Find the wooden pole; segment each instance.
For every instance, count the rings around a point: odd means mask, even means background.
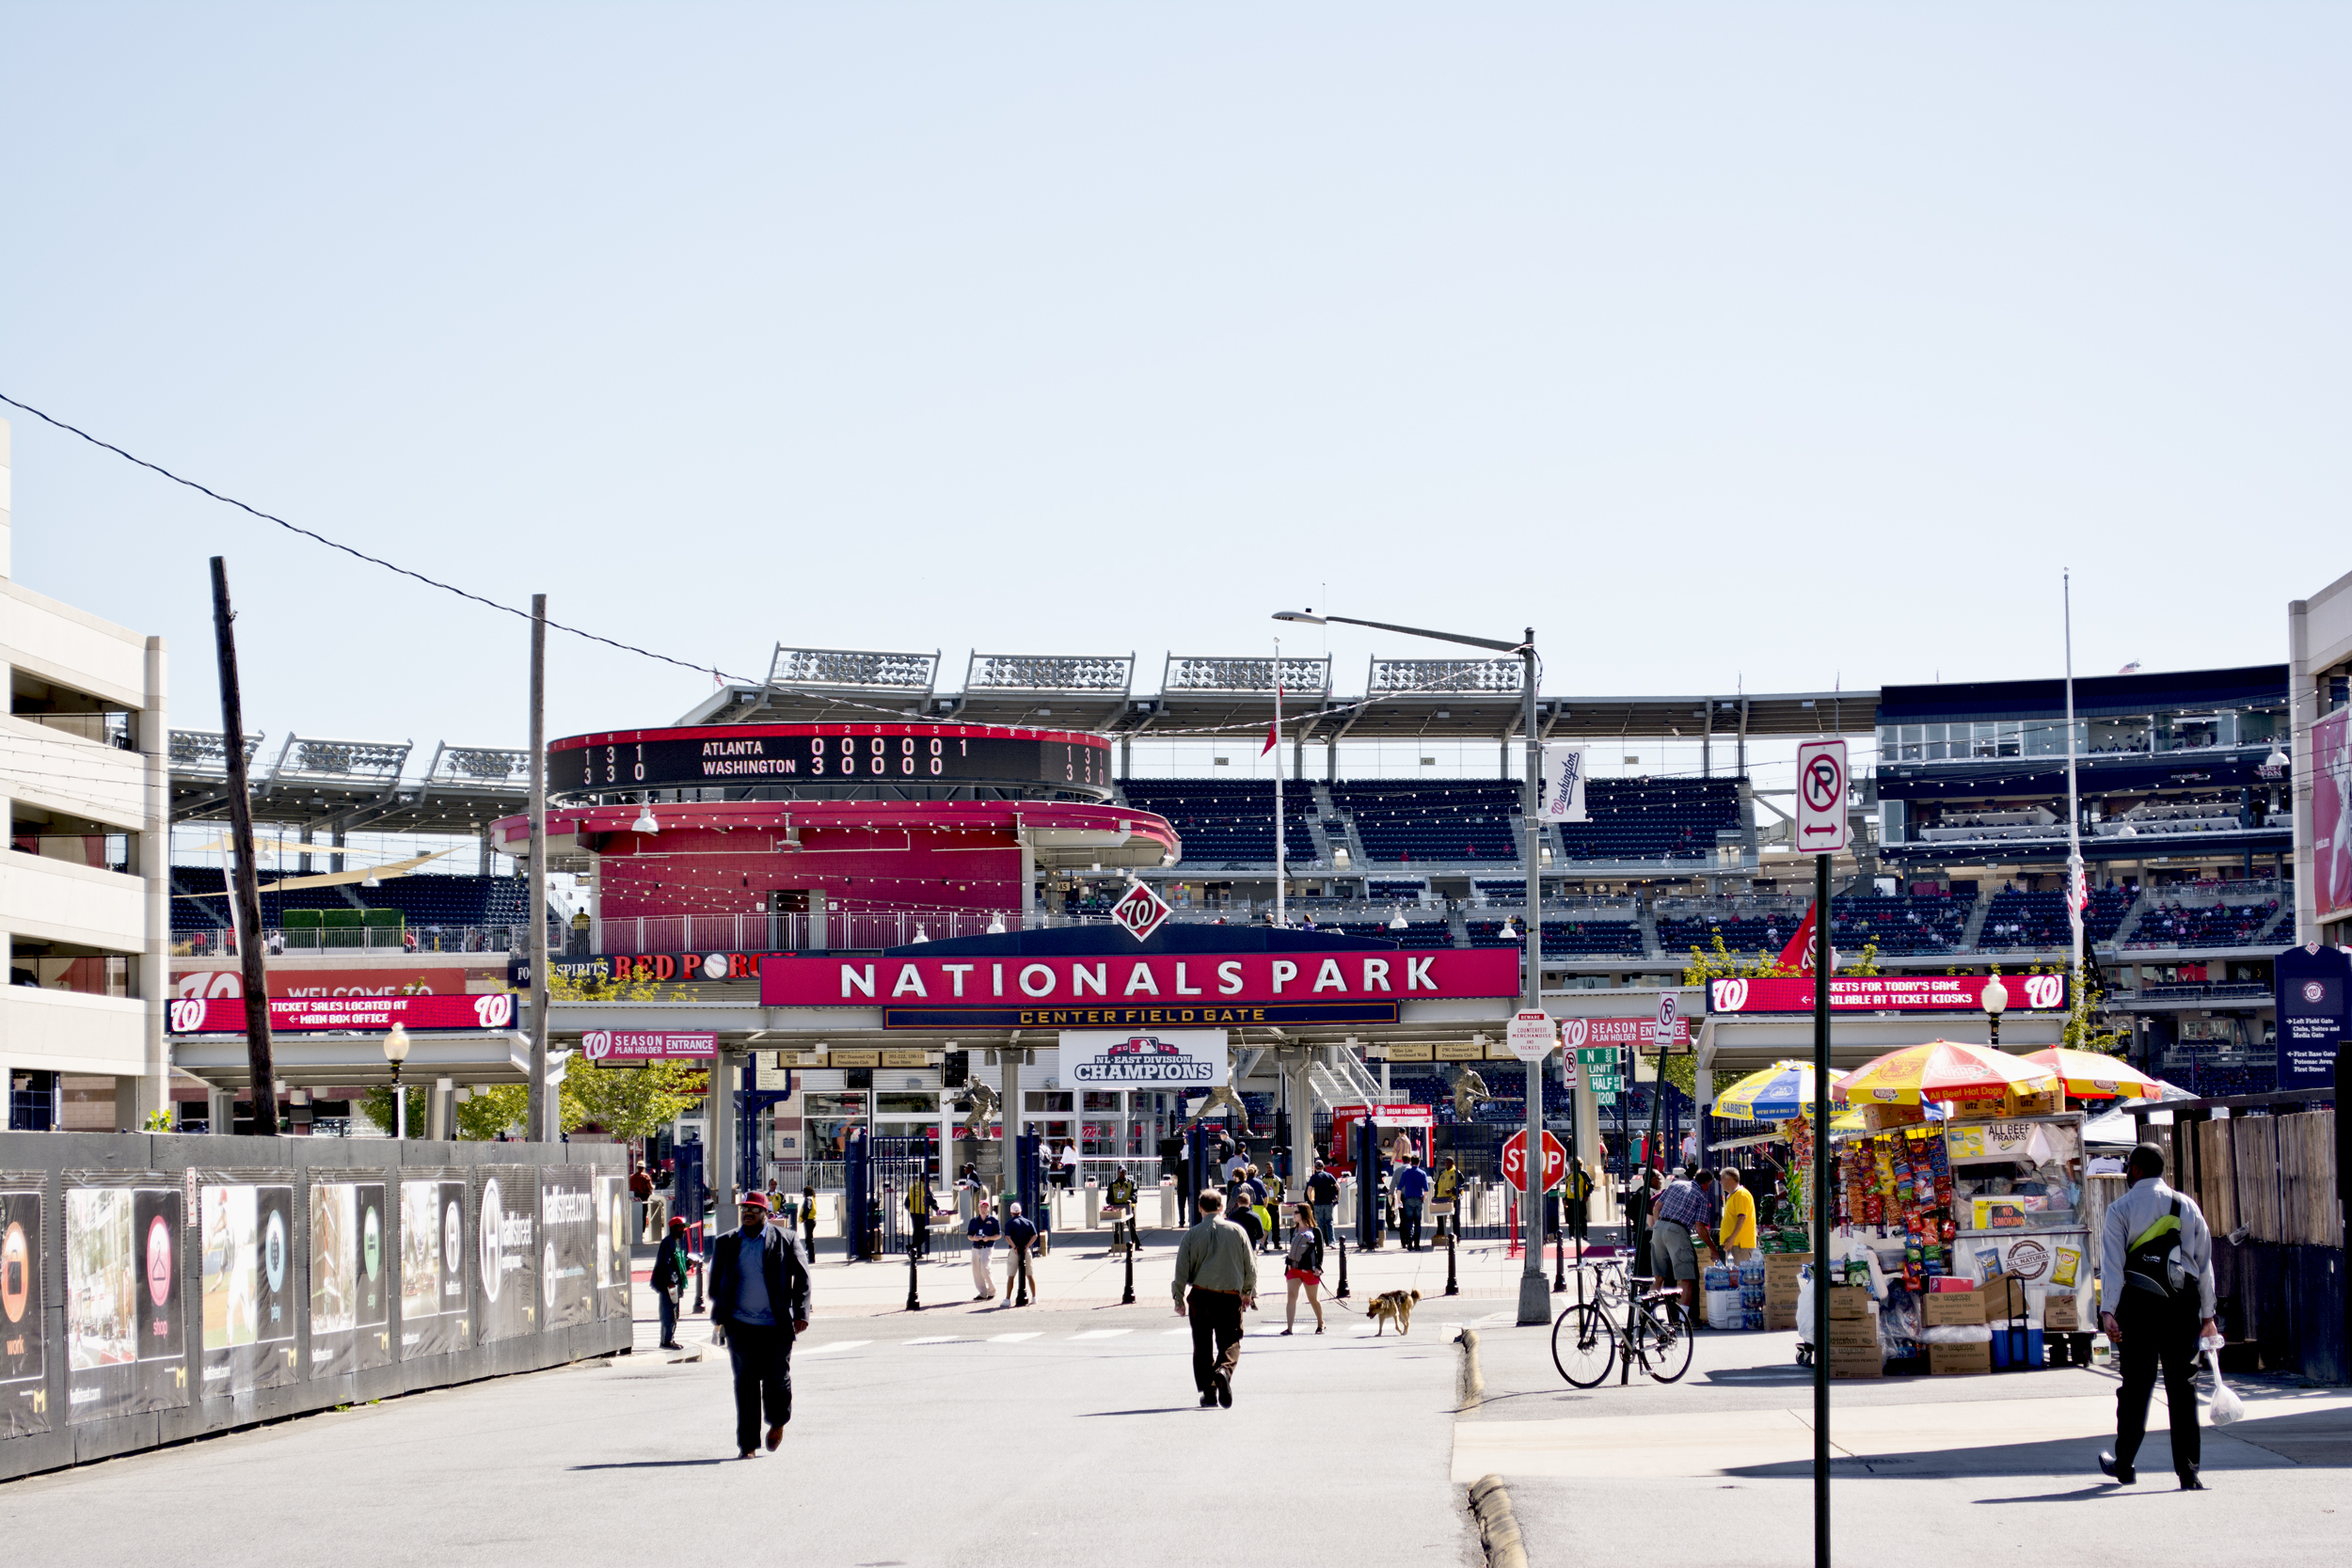
[[[252,1104],[252,1132],[260,1137],[278,1135],[273,1051],[248,778],[244,739],[240,686],[224,557],[212,557],[210,561],[219,681],[230,809],[237,939],[241,961]]]

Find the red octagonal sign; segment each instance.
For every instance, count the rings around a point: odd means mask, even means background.
[[[1136,881],[1111,910],[1113,919],[1139,942],[1148,939],[1170,914],[1170,907],[1146,885]]]
[[[1513,1133],[1502,1147],[1500,1159],[1504,1179],[1515,1192],[1524,1192],[1526,1180],[1526,1134],[1523,1129]],[[1558,1185],[1565,1175],[1566,1154],[1564,1147],[1555,1135],[1547,1130],[1543,1134],[1543,1189],[1548,1190]]]

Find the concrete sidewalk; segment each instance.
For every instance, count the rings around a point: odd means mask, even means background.
[[[2113,1441],[2115,1377],[2105,1370],[2067,1369],[1972,1377],[1860,1380],[1832,1385],[1833,1541],[1838,1556],[2038,1541],[2069,1562],[2129,1565],[2255,1561],[2275,1565],[2344,1561],[2352,1518],[2352,1390],[2313,1388],[2285,1378],[2231,1380],[2249,1406],[2243,1422],[2202,1432],[2204,1494],[2174,1489],[2161,1390],[2153,1405],[2137,1486],[2120,1489],[2096,1473],[2095,1455]],[[1567,1564],[1632,1540],[1680,1539],[1735,1553],[1744,1564],[1812,1562],[1812,1373],[1794,1364],[1794,1334],[1701,1334],[1691,1370],[1680,1383],[1571,1389],[1551,1366],[1548,1330],[1491,1329],[1483,1335],[1487,1400],[1455,1422],[1452,1477],[1462,1485],[1492,1472],[1505,1477],[1532,1562]]]

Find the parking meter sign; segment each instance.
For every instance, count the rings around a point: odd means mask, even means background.
[[[1805,742],[1798,749],[1795,832],[1795,847],[1802,853],[1841,852],[1850,847],[1848,748],[1842,738]]]

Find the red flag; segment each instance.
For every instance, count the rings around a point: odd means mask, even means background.
[[[1261,752],[1262,756],[1275,750],[1279,743],[1279,738],[1281,689],[1278,682],[1276,704],[1276,718],[1270,722],[1267,736]]]
[[[1788,943],[1783,949],[1778,961],[1782,968],[1794,970],[1802,975],[1814,974],[1814,948],[1818,905],[1810,907],[1803,923]],[[1830,958],[1834,968],[1836,958],[1834,947]]]

